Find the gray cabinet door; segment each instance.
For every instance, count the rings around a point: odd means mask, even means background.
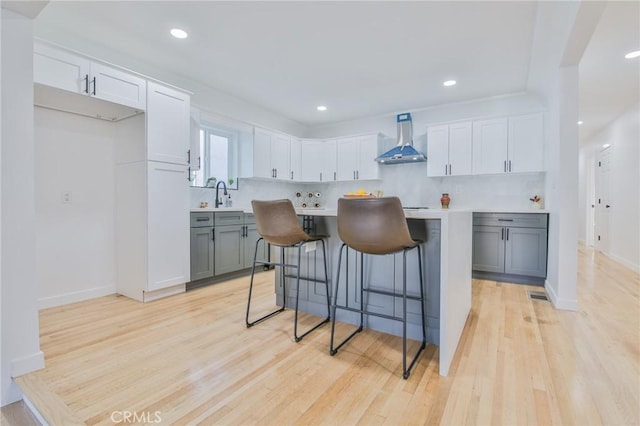
[[[506,228],[506,233],[505,238],[506,240],[505,265],[504,273],[539,277],[546,277],[547,243],[547,230],[536,228]]]
[[[505,244],[504,240],[506,229],[502,227],[484,226],[473,226],[473,270],[480,271],[503,273],[505,264]]]
[[[243,225],[232,225],[228,226],[217,226],[214,228],[215,238],[215,275],[219,275],[239,270],[243,268],[243,258],[244,256],[242,231]]]
[[[256,242],[260,237],[255,224],[245,225],[245,236],[243,240],[243,249],[244,253],[243,262],[243,267],[248,268],[252,267],[253,263],[254,254],[256,246]],[[267,244],[262,240],[258,246],[257,260],[267,260],[267,255],[266,248]]]
[[[195,281],[200,279],[212,277],[214,274],[214,252],[213,227],[190,228],[190,241],[191,261],[190,265],[191,275],[191,281]]]

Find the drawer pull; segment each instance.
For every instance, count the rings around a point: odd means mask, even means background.
[[[513,222],[513,219],[498,219],[498,221],[505,222]]]
[[[196,221],[199,222],[203,222],[208,221],[211,219],[207,218],[198,217],[197,219],[196,217]]]

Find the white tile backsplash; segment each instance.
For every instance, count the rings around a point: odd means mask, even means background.
[[[399,196],[404,206],[426,206],[432,208],[440,208],[440,198],[444,192],[448,192],[451,199],[450,208],[502,210],[509,209],[526,210],[530,208],[529,198],[538,195],[542,197],[544,203],[545,173],[533,173],[492,175],[438,177],[426,177],[426,163],[418,164],[402,164],[381,166],[381,179],[346,182],[314,183],[298,183],[257,179],[240,179],[239,189],[230,191],[234,207],[250,207],[251,199],[270,199],[289,198],[296,204],[296,192],[322,192],[321,208],[336,208],[337,199],[347,193],[361,189],[371,193],[382,191],[384,196]],[[203,188],[191,188],[191,208],[198,208],[201,201],[207,201],[212,207],[216,190]]]

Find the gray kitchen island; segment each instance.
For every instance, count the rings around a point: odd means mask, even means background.
[[[472,234],[472,212],[459,210],[406,209],[405,213],[412,237],[423,241],[423,271],[426,297],[425,312],[427,323],[427,341],[439,346],[439,374],[447,375],[471,308]],[[306,231],[328,235],[327,243],[330,287],[333,293],[336,278],[339,249],[342,243],[337,232],[337,211],[333,209],[299,209],[298,212]],[[402,254],[383,256],[365,256],[363,268],[365,279],[371,286],[384,290],[398,290],[402,283],[401,276]],[[326,296],[323,284],[300,281],[300,311],[326,316]],[[351,306],[360,305],[358,286],[361,267],[355,263],[360,259],[350,251],[350,270],[343,267],[340,280],[344,283],[345,274],[349,274],[350,285],[348,295],[344,285],[340,286],[339,302]],[[390,315],[401,315],[402,299],[393,300],[381,295],[369,294],[365,300],[368,310]],[[301,275],[323,277],[321,245],[317,244],[316,250],[312,248],[303,254]],[[295,279],[287,277],[282,281],[280,268],[276,268],[275,287],[278,306],[284,304],[282,283],[286,286],[286,305],[293,308],[295,301]],[[418,301],[408,301],[407,312],[409,323],[407,329],[409,338],[421,340],[420,306]],[[399,322],[378,317],[365,318],[365,327],[401,336],[402,329]],[[407,265],[407,278],[408,290],[416,295],[419,291],[417,264],[409,259]],[[357,325],[360,314],[346,311],[338,311],[336,320]],[[272,256],[279,257],[279,250],[273,250]]]

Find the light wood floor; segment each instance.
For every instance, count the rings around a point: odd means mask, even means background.
[[[547,302],[528,299],[527,292],[531,287],[487,281],[473,281],[473,309],[448,377],[438,377],[438,348],[430,344],[407,382],[401,378],[400,338],[366,330],[334,357],[328,355],[329,327],[325,326],[296,345],[292,338],[292,312],[286,312],[248,330],[244,325],[247,279],[234,280],[144,305],[116,295],[42,311],[40,315],[41,346],[46,358],[46,368],[17,379],[31,400],[54,425],[80,423],[109,424],[123,420],[124,411],[135,413],[140,423],[161,420],[161,424],[273,424],[359,424],[598,425],[640,425],[640,275],[588,249],[579,248],[579,312],[557,311]],[[264,273],[258,295],[265,308],[273,299],[270,273]]]

